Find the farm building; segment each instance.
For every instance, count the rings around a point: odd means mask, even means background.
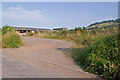
[[[68,30],[68,28],[54,28],[53,31],[63,31]]]
[[[21,35],[27,35],[29,31],[30,32],[34,33],[46,31],[52,31],[49,29],[44,29],[38,28],[34,28],[22,27],[14,27],[16,32]]]

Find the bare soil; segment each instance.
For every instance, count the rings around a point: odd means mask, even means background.
[[[11,48],[3,49],[2,52],[3,55],[2,60],[2,66],[3,70],[2,73],[3,78],[96,78],[96,76],[83,71],[80,67],[76,65],[70,57],[65,56],[64,51],[65,51],[71,47],[72,47],[72,43],[68,42],[69,41],[51,39],[47,39],[31,37],[22,37],[24,40],[26,44],[22,47],[18,48]]]

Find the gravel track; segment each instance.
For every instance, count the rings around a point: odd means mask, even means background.
[[[96,76],[83,71],[82,70],[79,66],[76,66],[70,57],[66,57],[64,53],[65,50],[70,48],[71,46],[72,48],[72,43],[68,42],[69,41],[59,40],[47,39],[31,37],[22,37],[24,40],[26,44],[22,47],[18,48],[11,48],[3,49],[2,52],[3,55],[2,60],[3,63],[2,64],[3,69],[2,73],[3,78],[96,78]]]

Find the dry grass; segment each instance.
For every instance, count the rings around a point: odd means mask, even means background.
[[[5,34],[2,36],[2,48],[17,48],[23,45],[23,42],[20,36],[14,32],[9,32]]]

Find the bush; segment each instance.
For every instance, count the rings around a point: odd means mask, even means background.
[[[14,32],[15,31],[14,27],[12,27],[5,25],[7,26],[3,26],[2,29],[2,33],[3,35],[8,32]]]
[[[112,36],[107,36],[104,38],[94,43],[90,46],[86,48],[79,48],[76,54],[74,55],[73,55],[75,60],[78,64],[83,66],[86,71],[99,75],[104,78],[107,79],[116,80],[120,78],[120,73],[119,75],[120,69],[119,71],[120,62],[119,57],[120,59],[120,54],[118,50],[118,36],[116,35],[110,35]]]
[[[30,32],[28,32],[27,36],[33,36],[34,33]]]
[[[17,48],[21,46],[22,44],[23,46],[23,42],[21,38],[17,33],[13,32],[9,32],[5,34],[2,36],[2,47],[5,48]]]
[[[23,46],[23,42],[21,38],[15,31],[14,27],[12,27],[5,25],[7,26],[3,26],[2,29],[2,48],[17,48],[21,46],[22,44]]]

